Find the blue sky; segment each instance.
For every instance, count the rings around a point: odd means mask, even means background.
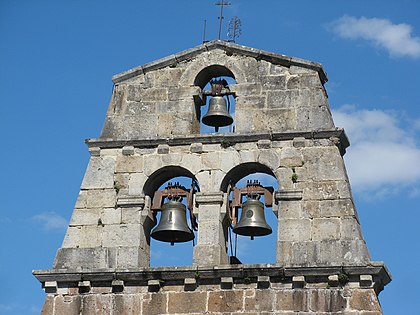
[[[161,0],[149,1],[71,0],[0,0],[0,130],[4,142],[0,158],[2,163],[0,230],[0,239],[2,244],[0,314],[35,314],[40,312],[44,296],[39,283],[31,274],[31,269],[47,269],[51,267],[56,250],[60,247],[89,157],[83,139],[99,137],[112,89],[112,75],[200,44],[203,36],[203,21],[207,19],[207,39],[217,38],[218,10],[213,1]],[[345,128],[351,143],[345,158],[364,235],[373,259],[385,261],[395,279],[381,293],[380,298],[385,314],[412,314],[420,308],[419,289],[415,278],[419,259],[420,143],[420,87],[420,2],[416,0],[327,1],[297,0],[290,2],[275,0],[256,1],[246,0],[230,0],[232,4],[225,9],[225,22],[236,15],[242,20],[242,34],[237,43],[300,58],[321,62],[330,79],[326,86],[336,125]],[[253,249],[241,247],[244,260],[251,262]],[[159,261],[159,252],[155,250],[155,260]],[[226,23],[221,37],[226,38]]]

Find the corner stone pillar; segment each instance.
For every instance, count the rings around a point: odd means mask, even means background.
[[[205,193],[196,193],[195,200],[198,207],[198,217],[199,223],[198,236],[198,240],[194,250],[193,264],[197,266],[211,266],[227,264],[229,263],[227,252],[227,228],[226,211],[222,210],[222,206],[224,203],[224,192],[207,192]]]

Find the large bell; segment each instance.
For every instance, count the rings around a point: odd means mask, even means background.
[[[272,230],[270,226],[266,223],[264,211],[264,207],[263,203],[255,199],[249,199],[242,205],[242,210],[241,217],[238,223],[233,227],[233,232],[237,234],[247,236],[251,236],[251,240],[255,236],[262,236],[271,234]]]
[[[215,96],[210,99],[209,105],[208,112],[203,116],[202,121],[205,125],[217,127],[221,127],[230,125],[233,123],[233,119],[229,113],[227,107],[225,98],[222,96]]]
[[[157,240],[165,242],[170,242],[172,246],[174,243],[185,242],[190,241],[194,239],[194,234],[187,224],[186,215],[186,206],[178,201],[170,200],[162,206],[161,213],[160,221],[158,225],[152,232],[151,237]]]

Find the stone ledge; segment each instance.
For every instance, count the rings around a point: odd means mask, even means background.
[[[101,282],[105,285],[110,286],[117,283],[148,287],[152,285],[157,286],[157,282],[152,280],[158,280],[166,286],[177,285],[185,286],[192,283],[186,283],[184,279],[193,279],[197,281],[195,285],[218,284],[225,288],[235,284],[256,284],[261,288],[269,287],[271,283],[301,283],[302,278],[309,283],[327,283],[332,280],[331,275],[337,275],[341,273],[347,274],[352,282],[359,283],[360,279],[367,280],[371,276],[374,288],[378,293],[392,280],[384,265],[374,263],[364,266],[349,266],[315,267],[286,268],[274,265],[225,265],[212,268],[187,266],[181,267],[146,268],[131,270],[108,269],[104,270],[93,270],[89,272],[83,272],[75,270],[34,270],[33,274],[44,286],[51,287],[51,291],[63,284],[75,284],[86,281],[93,283]],[[199,272],[199,279],[195,278]],[[366,280],[362,285],[367,285]]]
[[[104,148],[122,148],[128,146],[140,148],[155,148],[163,144],[168,144],[169,146],[184,145],[190,145],[194,143],[211,144],[221,143],[223,141],[228,141],[233,144],[237,143],[256,142],[261,140],[280,141],[292,140],[296,138],[313,139],[325,139],[336,138],[339,140],[336,144],[344,156],[345,150],[350,144],[343,128],[334,128],[336,129],[312,131],[296,131],[277,133],[263,133],[241,134],[236,133],[222,134],[180,136],[168,138],[152,138],[128,140],[120,139],[101,138],[97,139],[86,139],[85,142],[89,148],[95,147],[103,149]]]
[[[275,201],[284,201],[297,200],[301,200],[303,195],[303,190],[297,189],[281,189],[277,191],[275,191],[274,195]]]
[[[117,206],[122,207],[143,207],[145,203],[145,199],[144,196],[122,196],[117,198]]]

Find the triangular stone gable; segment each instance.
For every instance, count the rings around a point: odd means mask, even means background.
[[[192,59],[204,52],[220,49],[224,51],[228,54],[242,55],[243,56],[252,57],[258,60],[264,60],[276,65],[281,65],[286,67],[295,66],[317,71],[323,84],[325,84],[328,80],[326,73],[320,63],[266,51],[229,42],[217,40],[213,40],[175,54],[165,57],[120,73],[113,76],[112,79],[114,83],[119,83],[144,73],[160,69],[177,64],[178,63]]]

